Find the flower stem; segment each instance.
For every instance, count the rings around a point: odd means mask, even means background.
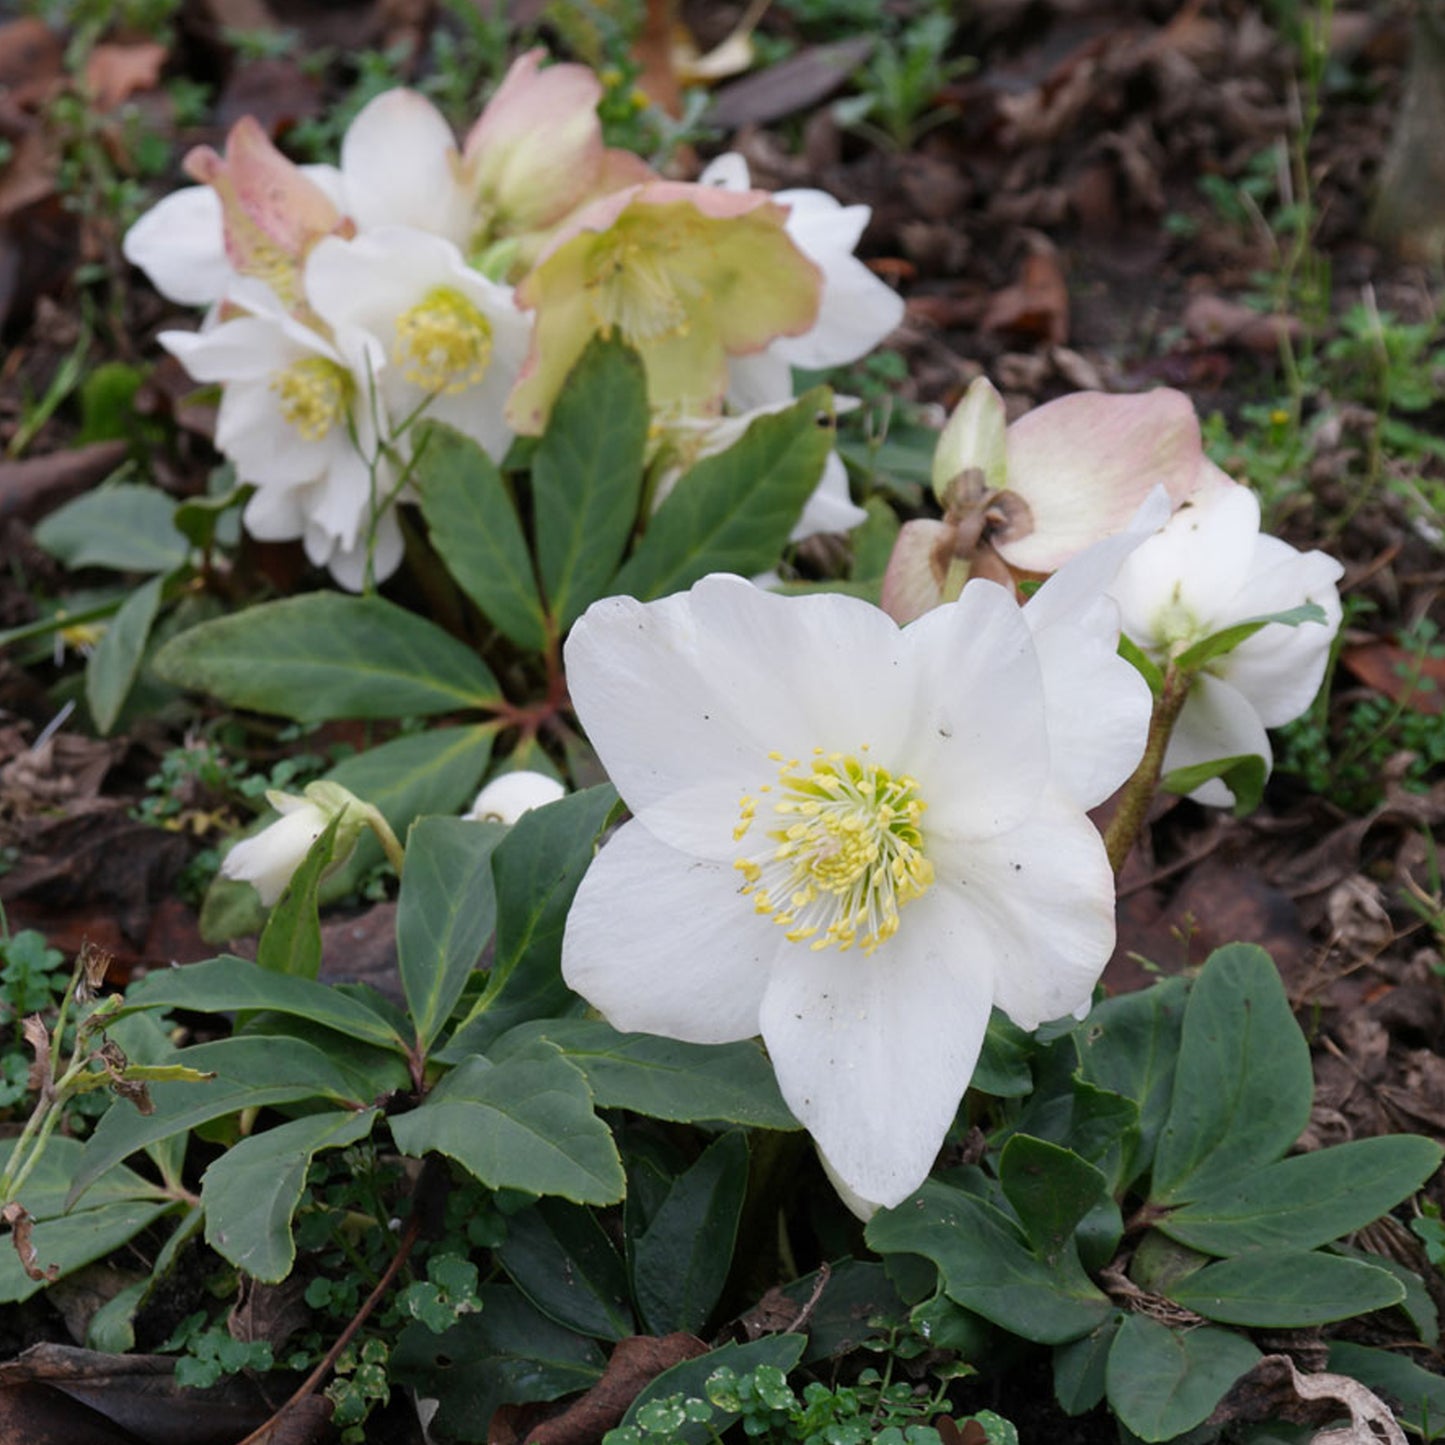
[[[1167,746],[1175,724],[1191,689],[1194,674],[1171,663],[1166,670],[1161,691],[1155,701],[1144,753],[1138,766],[1125,785],[1117,808],[1104,834],[1108,858],[1117,878],[1143,827],[1158,787]]]

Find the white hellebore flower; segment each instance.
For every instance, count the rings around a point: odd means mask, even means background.
[[[1102,842],[1073,789],[1080,775],[1093,795],[1124,780],[1141,756],[1150,703],[1128,663],[1058,646],[1078,717],[1112,711],[1117,729],[1051,729],[1039,647],[1029,620],[1006,590],[982,580],[901,631],[881,610],[845,596],[776,597],[733,577],[709,576],[685,593],[646,604],[620,596],[595,603],[572,631],[565,654],[571,695],[593,745],[634,816],[596,856],[566,920],[564,978],[617,1028],[712,1044],[763,1035],[784,1096],[856,1207],[897,1204],[925,1179],[975,1067],[993,1004],[1025,1029],[1083,1008],[1114,945],[1114,887]],[[1068,631],[1067,617],[1040,616],[1039,634]],[[1077,750],[1090,752],[1089,767],[1061,766]]]
[[[1161,665],[1197,643],[1237,624],[1314,603],[1324,611],[1325,623],[1270,624],[1207,664],[1196,676],[1172,734],[1163,764],[1165,772],[1223,759],[1257,755],[1269,768],[1273,757],[1265,730],[1300,717],[1318,693],[1342,612],[1336,585],[1344,570],[1338,561],[1318,551],[1302,553],[1280,539],[1260,534],[1260,507],[1255,493],[1220,474],[1126,560],[1108,591],[1119,604],[1124,634]],[[1190,793],[1203,803],[1226,807],[1235,801],[1230,787],[1216,777]]]
[[[774,192],[772,200],[789,208],[785,229],[792,241],[824,274],[817,323],[803,335],[778,338],[760,353],[729,358],[729,402],[742,410],[791,399],[793,393],[791,368],[824,369],[856,361],[877,347],[903,321],[904,301],[853,254],[871,215],[869,206],[844,206],[828,193],[810,188]],[[698,179],[700,184],[745,192],[751,185],[745,158],[729,152],[713,160]]]
[[[567,792],[561,781],[540,772],[519,769],[499,775],[480,790],[465,818],[474,821],[514,824],[523,814],[561,799]]]
[[[496,461],[505,454],[513,435],[504,418],[505,403],[530,346],[530,320],[513,306],[511,288],[492,282],[469,268],[455,246],[443,238],[405,227],[384,227],[351,240],[324,238],[312,251],[305,270],[306,297],[316,313],[338,335],[358,334],[371,338],[389,363],[376,379],[383,410],[395,426],[417,415],[447,423],[473,438]]]
[[[363,585],[374,500],[389,497],[395,482],[379,448],[368,396],[386,361],[378,343],[360,333],[338,334],[335,344],[289,315],[266,286],[243,278],[232,285],[231,298],[248,312],[199,333],[163,332],[159,339],[197,381],[224,384],[214,443],[236,466],[238,479],[257,487],[242,517],[249,533],[263,540],[302,539],[311,562],[328,567],[340,584],[357,591]],[[399,525],[388,507],[376,525],[375,576],[383,578],[399,565],[403,548]]]
[[[252,883],[265,907],[275,904],[317,840],[335,816],[342,816],[328,872],[341,866],[350,855],[366,823],[370,809],[346,789],[334,783],[320,782],[309,785],[302,797],[268,789],[267,801],[281,816],[262,831],[235,844],[222,862],[220,872],[229,879]]]

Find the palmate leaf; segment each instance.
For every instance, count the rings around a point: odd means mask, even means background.
[[[213,694],[228,705],[270,713],[303,722],[433,715],[458,710],[492,710],[501,699],[496,680],[477,654],[431,623],[381,598],[317,592],[261,605],[193,627],[171,639],[157,654],[153,666],[165,681]]]

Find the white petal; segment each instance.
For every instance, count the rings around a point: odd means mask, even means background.
[[[162,199],[135,222],[125,235],[122,248],[126,260],[143,270],[157,290],[168,299],[184,305],[208,305],[220,299],[235,274],[226,256],[221,201],[209,186],[185,187]]]
[[[470,820],[499,822],[510,825],[514,823],[525,813],[559,800],[567,794],[564,785],[555,777],[532,770],[518,769],[497,776],[479,791],[471,807],[463,816]]]
[[[698,178],[697,184],[715,186],[726,190],[743,191],[750,189],[751,185],[749,170],[745,158],[737,152],[727,152],[717,157],[706,166]]]
[[[707,858],[732,860],[737,851],[731,833],[741,798],[775,779],[779,765],[768,753],[806,760],[814,751],[855,753],[866,743],[878,762],[904,766],[900,740],[909,723],[915,671],[904,665],[899,631],[880,610],[852,598],[829,595],[781,599],[736,577],[715,576],[701,580],[688,594],[645,605],[620,596],[595,603],[574,628],[565,648],[569,688],[581,721],[624,799],[658,836]],[[769,668],[788,671],[788,687],[768,686]]]
[[[930,848],[942,885],[952,889],[986,938],[991,955],[997,960],[993,1001],[1021,1028],[1035,1029],[1041,1022],[1070,1014],[1087,1001],[1114,947],[1114,881],[1101,836],[1079,807],[1056,789],[1042,793],[1034,813],[1018,827],[993,838]]]
[[[743,412],[791,402],[794,396],[791,365],[771,347],[761,352],[728,358],[728,379],[727,402],[735,410]]]
[[[1115,610],[1108,599],[1099,599],[1074,623],[1061,619],[1035,633],[1035,645],[1042,674],[1054,784],[1082,808],[1091,808],[1105,800],[1133,773],[1143,755],[1153,708],[1152,694],[1142,675],[1117,653],[1118,630]]]
[[[1342,611],[1336,583],[1344,570],[1336,560],[1320,552],[1300,553],[1275,537],[1261,536],[1258,540],[1252,576],[1237,596],[1233,609],[1241,620],[1290,609],[1307,601],[1317,603],[1326,615],[1323,623],[1307,622],[1294,627],[1270,625],[1239,645],[1216,664],[1220,674],[1248,700],[1266,727],[1282,726],[1305,712],[1321,687],[1333,639],[1341,624]]]
[[[786,944],[761,1007],[762,1031],[786,1102],[817,1142],[836,1175],[859,1197],[888,1207],[896,1204],[924,1182],[975,1067],[988,1021],[994,986],[991,948],[949,890],[938,887],[905,906],[898,933],[871,955]]]
[[[1267,771],[1272,764],[1272,750],[1262,722],[1248,700],[1227,682],[1203,672],[1195,677],[1187,700],[1173,730],[1164,760],[1164,773],[1198,764],[1227,758],[1254,755],[1264,759]],[[1213,806],[1230,806],[1234,800],[1233,792],[1220,779],[1213,779],[1188,795],[1196,800]]]
[[[324,830],[330,819],[313,804],[297,799],[298,806],[286,809],[281,817],[255,835],[236,843],[222,862],[221,872],[229,878],[252,883],[265,906],[274,904],[316,840]]]
[[[808,500],[789,538],[794,543],[817,534],[845,532],[867,520],[868,512],[851,501],[846,467],[835,450],[828,454],[820,483]]]
[[[470,206],[458,180],[458,151],[450,128],[431,102],[415,91],[398,89],[383,93],[367,104],[348,128],[341,146],[341,168],[345,183],[347,210],[362,231],[384,225],[406,225],[447,237],[461,245],[467,244],[471,227]]]
[[[983,837],[1014,826],[1027,816],[1049,775],[1050,764],[1043,684],[1031,633],[1017,604],[1006,590],[988,581],[972,580],[957,601],[934,609],[908,625],[903,634],[911,651],[910,667],[916,678],[913,694],[889,689],[886,673],[878,686],[887,704],[906,712],[910,729],[898,749],[899,766],[919,780],[928,811],[923,824],[926,837]]]
[[[601,1012],[618,1030],[647,1032],[698,1043],[722,1043],[753,1037],[759,1030],[759,1008],[783,932],[755,914],[749,901],[738,894],[739,877],[730,865],[701,861],[665,845],[634,819],[603,846],[584,877],[567,917],[562,950],[562,972],[567,984]]]
[[[245,507],[243,519],[246,530],[251,536],[264,541],[283,541],[297,539],[303,535],[307,513],[305,488],[274,485],[258,485]]]
[[[1145,647],[1161,641],[1161,622],[1176,607],[1193,617],[1200,638],[1217,629],[1213,624],[1228,616],[1233,600],[1247,578],[1259,530],[1259,501],[1246,487],[1232,486],[1204,491],[1178,509],[1163,529],[1126,559],[1109,591],[1120,605],[1124,633]]]

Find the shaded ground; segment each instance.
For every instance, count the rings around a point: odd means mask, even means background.
[[[1369,240],[1368,214],[1401,88],[1411,29],[1405,14],[1366,6],[1337,14],[1302,198],[1290,151],[1301,111],[1301,62],[1287,13],[1241,3],[1109,4],[980,0],[949,50],[978,63],[928,92],[918,135],[880,147],[840,126],[829,103],[848,89],[823,50],[841,30],[799,19],[826,7],[776,5],[762,23],[776,63],[717,92],[721,134],[677,157],[684,172],[727,143],[745,153],[758,185],[817,186],[874,210],[863,250],[908,298],[908,320],[893,342],[907,376],[872,371],[873,387],[893,391],[900,419],[939,421],[972,377],[986,371],[1017,411],[1077,387],[1180,386],[1207,416],[1218,461],[1259,486],[1278,527],[1297,546],[1325,546],[1347,564],[1344,593],[1356,602],[1328,701],[1288,743],[1262,809],[1241,821],[1186,803],[1167,803],[1121,882],[1121,946],[1105,982],[1120,990],[1200,961],[1215,944],[1243,938],[1269,947],[1314,1038],[1319,1092],[1311,1131],[1322,1144],[1406,1128],[1445,1139],[1445,1000],[1441,885],[1430,836],[1445,817],[1445,721],[1428,623],[1442,615],[1440,404],[1441,359],[1430,334],[1397,368],[1378,359],[1396,328],[1434,323],[1436,274],[1388,255]],[[73,583],[32,541],[30,527],[126,457],[128,442],[88,439],[73,394],[37,423],[37,406],[62,367],[158,361],[154,332],[180,318],[119,264],[115,201],[136,202],[126,185],[165,190],[187,145],[220,141],[229,122],[254,109],[284,142],[326,114],[359,73],[353,61],[306,68],[323,47],[393,46],[398,78],[424,78],[435,32],[459,33],[455,17],[417,0],[353,6],[213,0],[186,6],[169,46],[120,33],[90,76],[98,101],[81,119],[55,120],[66,85],[61,42],[22,21],[0,31],[0,133],[12,146],[0,183],[0,438],[11,450],[0,466],[0,628],[22,624]],[[180,743],[187,716],[173,706],[102,741],[68,729],[32,746],[74,687],[74,664],[41,651],[0,657],[0,893],[11,927],[36,927],[67,952],[89,939],[114,953],[117,980],[136,968],[211,956],[176,888],[194,854],[235,822],[234,803],[199,779],[178,785],[179,807],[163,829],[134,817],[165,754]],[[180,495],[202,490],[214,457],[175,364],[161,361],[134,399],[156,437],[147,454],[154,481]],[[392,971],[390,904],[330,924],[330,968],[386,987]],[[739,7],[701,6],[690,17],[702,48],[723,38]],[[250,563],[282,585],[302,575],[298,554],[256,548]],[[300,44],[238,47],[221,38],[228,25],[264,33],[292,27]],[[214,86],[182,124],[163,77]],[[265,766],[294,744],[246,734],[247,761]],[[900,472],[892,492],[904,514],[924,510],[917,479]],[[880,6],[879,33],[900,29],[911,9]],[[1049,1412],[1051,1439],[1093,1439],[1088,1422],[1070,1436]],[[1304,379],[1295,389],[1280,359],[1283,338]],[[1023,1425],[1023,1396],[991,1403]],[[1426,388],[1423,405],[1405,404],[1402,377]],[[1400,1253],[1431,1274],[1408,1235]],[[1394,319],[1370,331],[1369,307]],[[1419,434],[1382,433],[1387,418]],[[23,1328],[48,1329],[36,1307]]]

